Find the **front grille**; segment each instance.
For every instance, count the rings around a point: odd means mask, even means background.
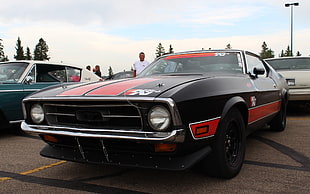
[[[99,105],[85,104],[81,105],[77,104],[56,104],[45,104],[44,109],[46,116],[46,120],[49,125],[63,126],[74,127],[93,128],[112,129],[135,130],[142,130],[142,118],[139,109],[132,105],[128,104],[119,104]]]

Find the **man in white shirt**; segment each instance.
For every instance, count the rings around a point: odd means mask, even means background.
[[[141,71],[150,64],[149,62],[145,60],[145,54],[142,52],[139,53],[139,58],[140,60],[135,62],[133,65],[134,72],[133,74],[135,78],[138,74],[140,74]]]

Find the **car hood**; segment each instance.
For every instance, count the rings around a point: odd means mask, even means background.
[[[286,79],[295,79],[295,86],[298,87],[309,87],[310,85],[310,78],[309,80],[310,71],[305,70],[303,71],[277,71]]]
[[[31,96],[35,98],[50,97],[75,97],[79,96],[88,97],[97,97],[101,96],[108,97],[124,97],[133,96],[156,97],[169,90],[175,87],[192,82],[194,82],[202,79],[206,79],[206,76],[198,75],[185,75],[177,76],[162,76],[137,78],[131,79],[115,80],[74,85],[64,87],[62,86],[39,92]]]

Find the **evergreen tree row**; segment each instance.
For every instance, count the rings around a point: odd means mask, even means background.
[[[16,54],[14,55],[14,59],[19,60],[37,60],[42,61],[51,59],[50,58],[48,55],[48,50],[49,50],[48,46],[46,42],[43,38],[40,38],[38,43],[35,47],[33,56],[31,53],[29,47],[26,48],[26,52],[25,54],[24,49],[21,42],[20,37],[18,37],[15,49],[16,49]],[[0,62],[6,61],[10,61],[9,60],[7,56],[6,57],[3,50],[2,39],[0,39]]]
[[[268,47],[266,43],[267,42],[263,42],[262,47],[261,45],[262,49],[261,52],[259,54],[262,59],[271,58],[275,57],[274,52],[274,51],[269,48]],[[158,57],[162,56],[166,54],[169,54],[174,52],[171,43],[169,47],[169,52],[166,53],[164,48],[160,42],[156,48],[156,57]],[[281,57],[286,57],[293,56],[292,52],[289,46],[288,46],[286,50],[282,50],[280,55],[278,56]],[[232,47],[230,43],[226,45],[225,49],[232,49]],[[298,51],[297,50],[296,56],[301,56],[301,53]],[[210,47],[209,49],[211,49]]]
[[[48,55],[48,50],[49,50],[48,46],[46,42],[43,38],[40,38],[38,43],[35,47],[33,57],[31,55],[29,47],[27,47],[26,52],[25,54],[24,51],[23,47],[21,43],[20,37],[18,37],[18,38],[15,49],[16,49],[16,55],[14,55],[14,58],[17,60],[37,60],[42,61],[51,59],[50,58]]]
[[[161,43],[160,42],[156,49],[156,54],[155,52],[156,56],[157,57],[158,57],[168,54],[174,53],[173,49],[171,44],[170,43],[169,50],[168,52],[165,52],[165,48],[163,47]]]
[[[29,47],[26,48],[26,52],[25,54],[24,49],[21,42],[20,37],[18,37],[15,49],[16,49],[16,55],[14,55],[14,59],[19,60],[41,60],[39,61],[49,60],[50,58],[48,54],[48,50],[49,50],[48,46],[46,42],[43,38],[40,38],[38,43],[35,47],[33,55],[31,53]],[[269,48],[268,47],[266,43],[267,42],[263,42],[261,52],[259,53],[260,57],[264,59],[267,58],[272,58],[276,55],[274,55],[274,51]],[[160,42],[156,48],[156,52],[155,54],[157,58],[166,54],[175,53],[171,44],[169,46],[169,51],[167,52],[166,53],[165,49],[161,43]],[[2,39],[0,39],[0,62],[7,61],[9,60],[7,56],[5,55],[3,50],[4,46],[2,44]],[[289,46],[288,46],[286,50],[282,50],[280,55],[278,56],[281,57],[293,56],[293,54]],[[225,49],[232,49],[232,48],[231,43],[227,44]],[[296,56],[301,56],[301,52],[297,51]]]

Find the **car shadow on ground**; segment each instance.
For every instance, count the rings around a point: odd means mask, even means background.
[[[287,115],[290,116],[306,116],[310,115],[310,101],[305,101],[307,102],[289,102],[287,108],[288,108],[287,111]]]

